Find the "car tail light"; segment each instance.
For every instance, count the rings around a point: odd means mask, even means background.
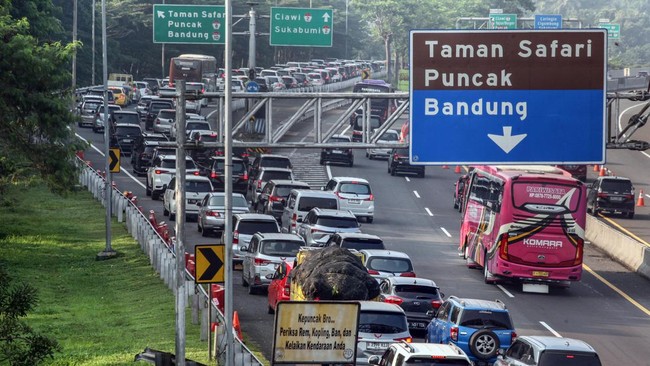
[[[413,272],[405,272],[400,274],[400,277],[416,277],[416,274]]]
[[[273,202],[281,202],[283,198],[279,196],[269,196],[269,200]]]
[[[155,123],[156,124],[161,124],[161,122],[159,118],[156,118]]]
[[[205,93],[205,89],[204,87],[201,91],[201,93]]]
[[[579,265],[582,263],[583,253],[583,249],[584,243],[583,239],[578,238],[580,239],[577,239],[576,248],[576,255],[574,259],[573,265]]]
[[[499,248],[499,257],[504,260],[509,260],[508,249],[508,233],[504,233],[503,235],[502,233],[499,239],[500,243]],[[487,258],[485,258],[484,261],[487,262]]]
[[[249,173],[245,172],[240,175],[240,176],[242,180],[248,180],[249,176],[248,178],[248,174]]]
[[[290,282],[288,281],[286,281],[283,290],[283,295],[287,297],[290,297]]]
[[[261,189],[262,187],[262,181],[261,179],[257,181],[257,189]]]
[[[292,216],[291,221],[291,228],[295,229],[296,228],[297,220],[297,215],[295,212]]]
[[[206,216],[216,217],[220,217],[222,215],[217,211],[208,210],[206,213]]]
[[[216,156],[224,156],[224,152],[220,150],[217,150],[215,153]]]
[[[432,308],[437,310],[442,304],[442,300],[432,300],[431,302]]]
[[[410,337],[396,338],[393,340],[396,342],[402,342],[402,341],[407,343],[411,343],[412,341],[412,337],[408,336]]]
[[[195,171],[194,170],[193,175],[197,176],[200,175],[199,171]]]
[[[254,261],[254,265],[259,266],[263,266],[271,263],[271,261],[262,259],[260,258],[255,258]]]
[[[248,158],[249,156],[249,154],[245,152],[241,154],[241,157],[244,158]]]
[[[459,331],[458,327],[451,327],[450,332],[450,339],[453,341],[458,341],[458,335]]]
[[[374,195],[372,194],[370,194],[368,198],[365,199],[368,201],[374,201]]]
[[[367,269],[367,272],[371,275],[379,275],[380,273],[378,271],[370,269]]]
[[[512,331],[511,336],[511,343],[512,343],[516,340],[517,336],[517,333],[514,331]]]
[[[316,228],[311,228],[310,232],[313,234],[314,233],[322,232],[322,231]]]
[[[233,238],[232,243],[234,244],[238,244],[239,240],[239,233],[236,229],[233,233]]]
[[[403,303],[403,299],[397,296],[389,296],[384,299],[384,302],[394,304],[399,305]]]
[[[157,169],[153,172],[156,174],[161,174],[168,173],[168,171],[160,169]]]
[[[605,198],[609,195],[605,193],[598,193],[597,196],[599,198]]]
[[[214,171],[212,171],[210,175],[210,178],[215,179],[219,177],[218,173],[217,173]]]
[[[630,199],[634,199],[634,195],[630,194],[626,195],[625,194],[625,198],[629,200]]]

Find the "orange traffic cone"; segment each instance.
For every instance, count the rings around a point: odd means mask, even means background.
[[[446,165],[442,165],[442,169],[448,169],[450,168]]]
[[[643,207],[645,206],[644,201],[644,194],[642,189],[641,188],[639,195],[636,205],[638,207]]]
[[[604,166],[600,168],[599,176],[606,176],[607,174],[606,175],[606,170]]]
[[[233,316],[233,327],[235,330],[237,334],[237,337],[241,340],[243,340],[240,323],[237,311],[234,311]]]
[[[460,174],[461,172],[461,167],[458,165],[457,164],[454,170],[454,171],[456,174]]]
[[[600,169],[598,164],[595,164],[593,168],[594,173],[595,172],[599,172]]]

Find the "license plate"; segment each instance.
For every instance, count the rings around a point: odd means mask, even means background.
[[[190,204],[194,204],[198,201],[195,199],[189,199],[188,202]]]
[[[409,322],[409,328],[423,329],[426,328],[426,324],[422,322]]]
[[[533,276],[538,277],[547,277],[549,276],[549,272],[545,271],[533,271],[532,274]]]
[[[611,201],[616,202],[621,202],[625,199],[622,197],[611,197],[611,199],[610,197]]]
[[[384,350],[388,348],[389,343],[379,342],[367,342],[367,349],[372,350]]]
[[[332,153],[336,154],[340,154],[344,152],[341,150],[336,150],[336,149],[332,151]]]
[[[121,141],[124,143],[130,143],[133,141],[130,139],[125,139]]]
[[[350,199],[349,198],[348,203],[353,204],[360,204],[361,202],[361,200],[357,199]]]

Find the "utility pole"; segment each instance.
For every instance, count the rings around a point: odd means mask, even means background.
[[[76,44],[77,38],[77,25],[78,19],[77,1],[79,0],[74,0],[73,5],[73,21],[72,40],[73,44]],[[72,90],[74,94],[76,87],[76,66],[77,52],[75,47],[72,58]]]
[[[185,237],[184,231],[185,221],[185,203],[186,191],[185,187],[186,175],[186,163],[185,159],[186,153],[183,145],[186,140],[181,137],[186,135],[185,106],[185,102],[186,80],[175,80],[177,101],[176,110],[177,137],[176,156],[176,183],[175,190],[176,222],[175,226],[176,240],[175,246],[176,260],[176,305],[175,309],[176,321],[175,353],[176,361],[175,365],[180,366],[185,366],[185,349],[186,341],[185,310],[187,298],[187,293],[185,287],[185,247],[184,243]]]
[[[256,66],[256,18],[257,16],[255,11],[254,6],[259,4],[256,2],[250,2],[250,1],[246,4],[250,5],[249,16],[249,46],[248,65],[249,69],[254,69]]]
[[[95,0],[92,0],[92,68],[91,85],[95,86],[95,57],[96,56],[95,45]]]

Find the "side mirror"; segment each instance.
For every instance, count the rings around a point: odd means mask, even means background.
[[[242,246],[241,248],[240,246],[240,251],[244,252],[248,252],[248,247],[246,246]]]
[[[380,356],[374,355],[369,357],[368,362],[371,365],[379,365],[381,360]]]
[[[303,219],[299,217],[298,217],[296,221],[298,222],[296,223],[302,223],[303,221]]]

